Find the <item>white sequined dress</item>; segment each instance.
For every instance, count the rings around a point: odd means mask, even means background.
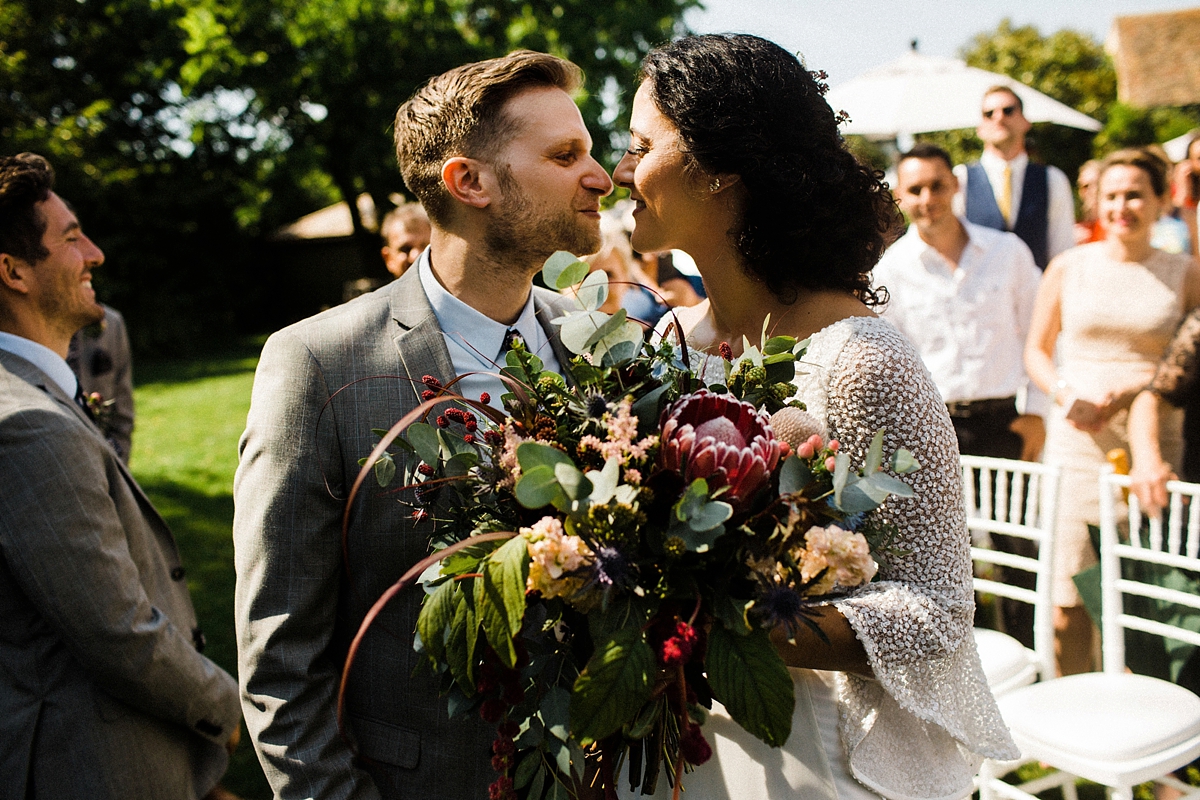
[[[916,351],[891,325],[873,316],[842,319],[813,336],[797,382],[800,398],[859,466],[876,430],[885,428],[885,453],[903,446],[913,452],[923,467],[904,478],[917,493],[913,499],[890,498],[876,513],[899,529],[898,548],[908,553],[893,560],[876,581],[836,602],[865,648],[877,679],[793,668],[797,701],[791,737],[782,748],[768,748],[732,722],[718,703],[704,730],[715,752],[712,760],[684,777],[685,797],[695,800],[768,800],[791,798],[845,800],[882,796],[899,800],[949,800],[970,794],[972,778],[984,756],[1010,760],[1018,755],[986,683],[972,636],[973,602],[969,541],[964,518],[957,440],[940,397]],[[655,796],[668,797],[670,791],[662,780]],[[621,797],[636,797],[621,780]]]

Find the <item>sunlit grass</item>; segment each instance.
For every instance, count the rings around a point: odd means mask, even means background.
[[[212,358],[135,364],[137,414],[131,465],[136,478],[173,531],[187,572],[192,598],[207,639],[205,654],[236,677],[236,656],[233,619],[234,567],[231,531],[233,514],[232,483],[237,463],[237,441],[245,425],[259,343],[252,343],[243,350]],[[272,796],[248,739],[244,737],[224,781],[227,788],[248,800]]]

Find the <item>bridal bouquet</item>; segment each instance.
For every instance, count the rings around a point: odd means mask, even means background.
[[[772,746],[783,745],[791,730],[794,685],[771,637],[793,638],[803,624],[815,627],[814,608],[833,594],[872,580],[894,532],[868,523],[866,516],[890,495],[911,496],[911,488],[894,476],[919,468],[905,449],[884,460],[882,431],[877,433],[862,464],[855,466],[793,397],[796,367],[808,343],[781,336],[746,343],[739,358],[723,343],[725,383],[701,387],[682,343],[648,343],[637,322],[598,311],[607,294],[607,277],[561,252],[546,262],[545,283],[561,289],[576,285],[576,310],[554,321],[573,357],[560,377],[518,343],[505,357],[503,414],[428,377],[422,407],[390,430],[364,465],[385,486],[400,478],[415,494],[413,515],[436,521],[435,554],[416,569],[427,595],[417,626],[416,645],[442,679],[451,714],[473,712],[497,726],[492,763],[499,775],[490,788],[491,799],[573,797],[583,785],[600,785],[611,798],[623,763],[633,788],[652,795],[663,779],[678,793],[685,767],[703,764],[712,753],[701,728],[715,698],[744,729]]]

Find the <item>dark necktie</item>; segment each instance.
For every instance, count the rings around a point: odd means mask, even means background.
[[[507,352],[515,347],[517,343],[524,344],[524,340],[516,329],[511,328],[506,331],[504,338],[500,355],[503,357]]]
[[[74,399],[76,404],[80,407],[89,420],[95,423],[96,421],[94,414],[88,404],[84,393],[81,386],[77,383],[76,391]]]

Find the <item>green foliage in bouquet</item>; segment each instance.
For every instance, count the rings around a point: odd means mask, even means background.
[[[793,639],[803,624],[813,627],[816,604],[871,579],[892,547],[893,532],[867,515],[892,495],[911,496],[912,490],[898,477],[920,466],[905,449],[885,459],[883,430],[876,434],[859,470],[796,400],[793,380],[808,343],[764,333],[758,347],[746,341],[739,359],[722,343],[726,383],[700,388],[684,343],[647,342],[642,327],[624,316],[599,311],[609,290],[605,276],[561,252],[546,262],[546,285],[574,291],[576,309],[554,321],[573,356],[560,377],[519,343],[505,355],[503,414],[428,377],[421,413],[435,420],[398,422],[363,465],[385,487],[401,476],[416,517],[435,520],[434,554],[399,581],[377,607],[419,574],[427,595],[417,626],[416,646],[442,681],[451,714],[476,713],[498,726],[492,763],[499,776],[489,789],[491,799],[568,797],[597,780],[611,798],[623,764],[633,787],[651,795],[664,778],[678,793],[684,773],[712,755],[701,727],[715,699],[738,724],[771,746],[781,746],[789,736],[794,701],[792,680],[769,635],[778,629]]]

